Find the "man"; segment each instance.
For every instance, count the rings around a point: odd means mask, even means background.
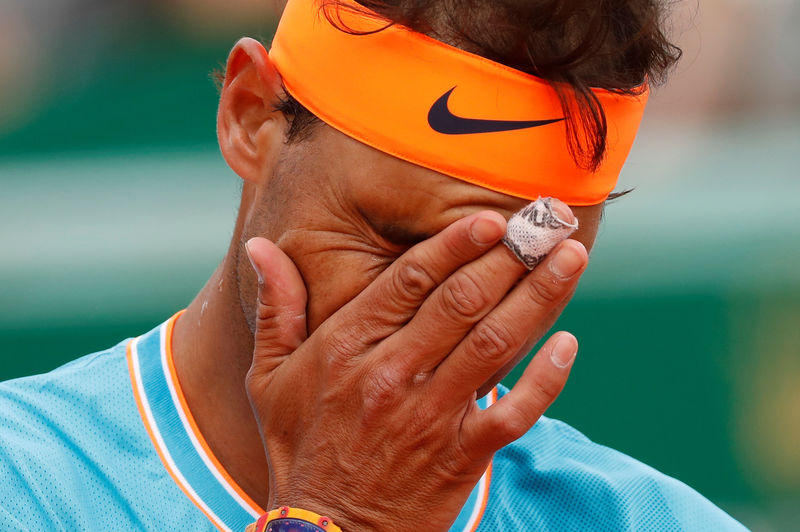
[[[260,43],[243,38],[230,53],[218,112],[218,137],[224,158],[245,183],[233,237],[223,263],[188,308],[149,333],[46,374],[0,386],[0,472],[4,480],[0,519],[3,529],[243,529],[258,518],[260,530],[275,516],[312,530],[338,526],[345,530],[738,529],[742,527],[691,489],[623,455],[593,443],[562,423],[540,417],[562,388],[577,351],[577,340],[566,332],[551,336],[511,392],[494,386],[553,324],[585,269],[602,210],[632,141],[646,99],[647,83],[670,65],[675,55],[660,31],[658,6],[650,1],[620,2],[366,2],[290,0],[269,55]],[[557,196],[548,215],[581,228],[530,272],[502,243],[508,217],[539,196]]]

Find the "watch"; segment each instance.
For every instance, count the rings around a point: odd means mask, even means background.
[[[307,510],[283,506],[268,512],[261,516],[257,522],[248,525],[245,532],[342,532],[340,527],[336,526],[329,517],[323,516]]]

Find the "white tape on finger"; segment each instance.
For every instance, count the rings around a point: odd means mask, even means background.
[[[513,215],[508,222],[506,234],[502,241],[528,269],[533,269],[557,244],[570,236],[578,227],[577,217],[574,223],[568,223],[560,219],[551,207],[551,198],[539,198]]]

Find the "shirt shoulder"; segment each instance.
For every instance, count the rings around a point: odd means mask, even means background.
[[[129,524],[136,529],[158,529],[159,523],[147,521],[158,505],[146,493],[170,494],[178,489],[165,473],[141,421],[133,394],[126,353],[126,341],[110,349],[82,357],[48,373],[0,383],[0,479],[0,529],[32,530],[40,527],[79,530],[95,529],[111,524]],[[172,501],[164,501],[166,515],[177,510],[174,502],[183,498],[180,493],[173,493]],[[152,490],[141,490],[142,480],[150,481]]]
[[[624,454],[593,442],[574,428],[558,420],[542,417],[530,431],[517,441],[496,453],[493,465],[489,499],[480,530],[634,530],[638,531],[693,530],[746,530],[742,525],[690,487]],[[500,389],[501,397],[508,390]]]

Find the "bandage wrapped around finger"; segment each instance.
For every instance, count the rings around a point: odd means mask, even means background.
[[[513,215],[508,222],[503,242],[528,269],[533,269],[557,244],[570,236],[578,227],[578,221],[576,217],[574,223],[569,223],[561,219],[553,209],[551,203],[551,198],[539,198]]]

